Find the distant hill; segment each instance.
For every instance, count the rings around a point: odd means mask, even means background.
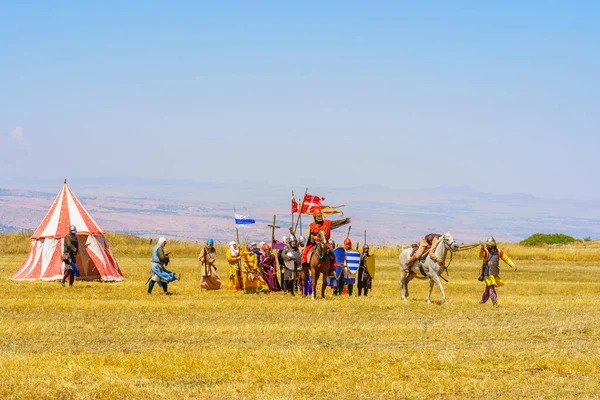
[[[561,232],[576,237],[600,238],[600,202],[544,199],[522,194],[508,195],[497,195],[482,193],[466,187],[450,187],[421,190],[395,190],[373,184],[348,188],[311,188],[310,193],[325,196],[328,204],[347,204],[344,210],[346,216],[352,217],[352,230],[356,242],[366,229],[369,242],[406,243],[416,241],[426,233],[451,231],[460,242],[486,239],[491,233],[500,241],[519,241],[536,232]],[[257,219],[257,224],[241,231],[242,236],[255,240],[271,237],[270,230],[266,225],[271,222],[273,214],[278,215],[278,223],[284,228],[290,225],[290,199],[292,187],[262,182],[249,182],[237,184],[205,183],[184,181],[108,179],[72,180],[70,186],[93,216],[105,230],[134,233],[149,236],[163,235],[190,240],[203,240],[210,236],[222,241],[234,239],[233,209]],[[45,215],[63,182],[0,181],[0,225],[10,229],[35,229]],[[297,198],[301,198],[304,188],[294,188]],[[334,232],[334,238],[341,239],[347,231]],[[277,231],[278,238],[286,233],[285,228]],[[303,217],[304,224],[312,218]]]

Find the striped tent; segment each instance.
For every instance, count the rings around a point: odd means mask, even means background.
[[[79,253],[76,260],[80,270],[80,280],[120,281],[124,279],[121,271],[104,236],[104,232],[87,212],[68,186],[65,179],[63,187],[42,222],[33,234],[29,253],[21,267],[10,279],[15,280],[44,280],[49,281],[62,279],[64,264],[62,260],[64,238],[69,232],[70,225],[74,225],[77,229],[77,234],[79,245]]]

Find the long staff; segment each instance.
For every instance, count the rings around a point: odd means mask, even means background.
[[[299,211],[299,215],[296,224],[293,229],[293,235],[296,236],[298,236],[296,234],[299,223],[301,222],[302,212],[305,201],[306,196],[308,192],[308,188],[306,188],[305,193],[303,197]]]

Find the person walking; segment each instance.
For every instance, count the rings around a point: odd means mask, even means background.
[[[75,278],[80,276],[78,265],[76,263],[76,257],[78,253],[79,244],[76,236],[77,230],[75,226],[71,225],[69,228],[69,234],[64,239],[63,254],[64,272],[61,284],[64,288],[67,277],[69,280],[69,286],[72,286]]]
[[[499,261],[501,260],[512,267],[513,271],[517,271],[517,267],[504,251],[498,249],[497,244],[493,236],[492,236],[485,242],[487,243],[481,245],[480,256],[483,260],[479,281],[485,282],[486,287],[479,303],[482,304],[486,303],[490,298],[494,307],[498,307],[498,298],[496,288],[505,285],[499,275]]]
[[[200,290],[218,290],[222,288],[222,281],[218,274],[215,266],[217,255],[214,245],[214,240],[210,238],[198,257],[201,264],[201,277]]]
[[[166,267],[170,262],[170,258],[165,249],[167,242],[166,238],[160,237],[156,246],[153,247],[152,252],[152,257],[151,276],[148,283],[147,294],[150,295],[156,283],[160,287],[161,287],[166,295],[170,295],[173,294],[168,291],[168,283],[179,279],[174,272],[167,270]]]

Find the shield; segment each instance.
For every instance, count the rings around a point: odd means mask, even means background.
[[[340,279],[341,276],[343,271],[344,262],[346,258],[346,253],[344,248],[340,247],[339,247],[334,250],[334,253],[336,261],[336,268],[335,273],[336,279]]]
[[[292,271],[296,269],[296,264],[295,260],[284,261],[286,269],[292,270]]]
[[[349,272],[354,276],[357,272],[360,264],[360,253],[356,251],[351,250],[346,252],[346,262]]]
[[[375,277],[375,255],[369,255],[369,256],[366,261],[366,269],[372,279],[373,278]]]
[[[292,254],[291,255],[287,254],[288,257],[293,257],[293,259],[286,261],[284,261],[285,267],[290,270],[293,270],[297,268],[300,269],[301,260],[301,256],[299,251],[293,251],[291,252]]]

